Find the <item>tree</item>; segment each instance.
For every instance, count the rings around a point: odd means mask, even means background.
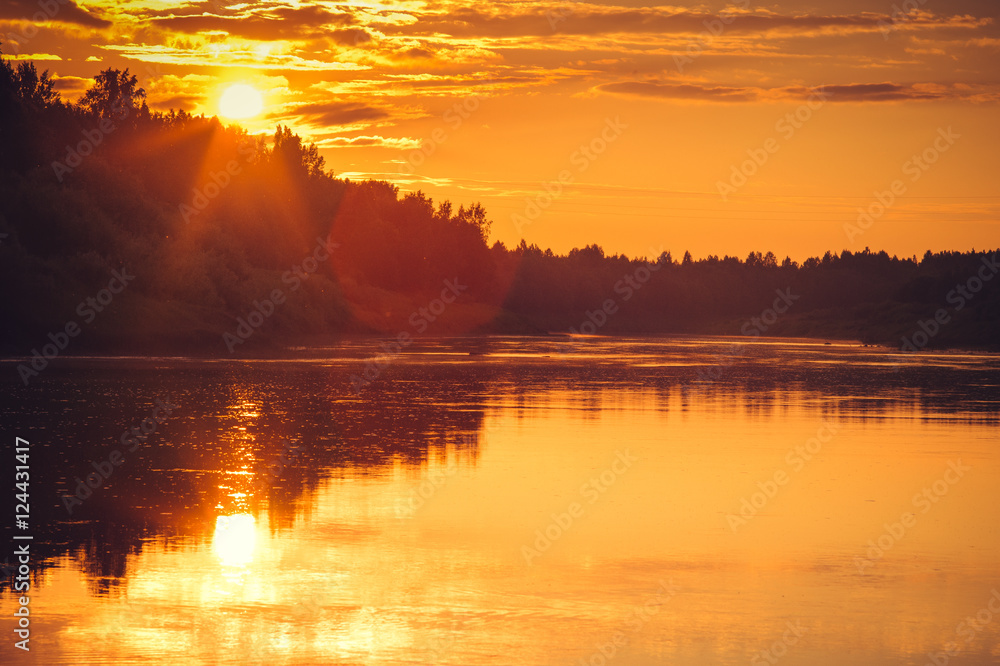
[[[130,76],[128,68],[123,72],[113,68],[108,68],[94,77],[95,83],[85,94],[78,105],[87,112],[101,119],[108,118],[119,122],[138,114],[148,116],[149,112],[145,102],[147,92],[138,86],[138,78],[134,75]]]
[[[308,178],[319,178],[328,176],[325,170],[325,159],[319,155],[318,148],[314,143],[304,147],[301,137],[293,133],[289,127],[278,125],[274,136],[273,156],[293,171],[303,171]]]
[[[480,203],[476,202],[466,207],[460,206],[458,212],[455,217],[460,223],[469,225],[476,230],[484,245],[487,241],[492,221],[487,218],[487,214],[485,209]],[[449,211],[451,204],[447,202]]]
[[[16,70],[10,70],[9,76],[17,96],[26,104],[37,110],[45,109],[58,103],[60,98],[59,93],[54,90],[54,82],[51,78],[48,69],[39,75],[33,62],[24,61],[19,63]]]
[[[15,94],[16,86],[14,82],[14,70],[10,62],[2,57],[2,52],[0,52],[0,93],[4,98],[9,99]]]

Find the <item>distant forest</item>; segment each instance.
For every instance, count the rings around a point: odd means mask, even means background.
[[[114,69],[103,70],[78,103],[62,100],[48,72],[38,73],[33,62],[0,60],[0,269],[2,277],[0,352],[28,356],[71,326],[80,327],[65,354],[97,351],[255,354],[352,335],[452,335],[488,333],[709,334],[810,336],[900,347],[917,333],[916,348],[963,347],[997,348],[1000,301],[994,251],[926,253],[923,257],[899,258],[880,252],[830,252],[801,264],[764,252],[693,260],[690,254],[629,258],[592,245],[561,255],[524,243],[512,248],[488,241],[491,222],[483,206],[436,203],[420,192],[403,194],[389,182],[336,179],[317,149],[280,124],[270,140],[251,136],[243,129],[182,111],[151,112],[137,76]]]

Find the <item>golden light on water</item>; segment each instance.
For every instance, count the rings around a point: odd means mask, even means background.
[[[435,433],[423,457],[376,465],[337,461],[340,448],[321,449],[331,470],[295,497],[294,520],[287,520],[277,494],[253,515],[238,489],[262,463],[251,456],[256,431],[287,404],[264,397],[276,383],[274,364],[260,364],[258,384],[235,384],[234,395],[215,402],[213,412],[226,418],[224,437],[210,423],[202,441],[213,448],[212,475],[200,475],[195,489],[224,499],[213,526],[185,542],[152,540],[133,553],[114,593],[93,595],[94,573],[72,557],[59,561],[36,599],[40,616],[60,617],[60,649],[83,664],[110,631],[122,632],[114,652],[165,664],[214,663],[418,663],[493,664],[511,635],[528,636],[538,647],[518,664],[584,663],[618,631],[628,633],[628,652],[619,652],[613,663],[667,663],[688,666],[766,663],[765,650],[788,650],[780,665],[919,663],[957,639],[956,625],[992,603],[999,538],[982,509],[995,495],[994,415],[962,409],[944,413],[895,388],[884,390],[876,407],[855,384],[835,384],[822,392],[798,387],[604,388],[582,391],[555,383],[529,390],[496,388],[480,403],[476,445],[450,450]],[[1000,629],[996,620],[982,628],[953,663],[994,663]],[[804,369],[846,362],[850,351],[794,345],[782,352]],[[925,512],[911,498],[943,477],[958,458],[969,470]],[[837,431],[817,448],[806,445],[827,423]],[[915,515],[915,528],[888,532],[904,512]],[[457,411],[467,405],[442,392],[435,405]],[[326,370],[308,366],[294,380],[304,386]],[[801,641],[783,644],[789,624],[805,631]],[[788,479],[770,492],[763,488],[779,469]],[[354,451],[367,453],[366,434],[348,440]],[[889,539],[882,555],[869,555],[869,542]],[[960,372],[956,355],[933,357]],[[740,514],[743,497],[755,505],[753,515]],[[687,340],[682,354],[704,359]],[[661,596],[662,583],[677,587],[674,597]],[[636,352],[628,352],[629,364],[649,362]],[[433,376],[417,388],[432,395]],[[548,353],[550,342],[537,342],[536,354]],[[657,351],[656,362],[681,362]],[[744,522],[731,528],[730,514],[744,516]],[[349,423],[356,412],[344,411],[338,421]],[[568,519],[572,502],[582,509]]]
[[[213,539],[213,548],[223,565],[239,567],[246,566],[252,561],[256,543],[256,525],[254,516],[247,514],[218,516]]]

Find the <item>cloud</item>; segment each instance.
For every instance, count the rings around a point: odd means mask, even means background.
[[[155,110],[168,110],[173,109],[190,111],[206,101],[205,96],[196,94],[178,94],[171,97],[151,100],[149,106]]]
[[[1000,100],[1000,88],[994,85],[981,85],[926,82],[909,84],[898,84],[889,82],[872,83],[833,84],[810,88],[804,87],[789,87],[772,89],[762,92],[762,97],[805,99],[820,90],[833,102],[862,102],[959,101],[982,103],[994,103]]]
[[[419,15],[417,22],[385,29],[385,31],[411,35],[449,35],[455,37],[472,37],[481,36],[504,37],[561,35],[636,34],[642,33],[703,35],[710,38],[726,33],[761,33],[778,30],[800,33],[804,31],[865,32],[880,31],[905,24],[908,29],[927,29],[939,27],[976,27],[989,24],[992,19],[967,16],[943,17],[927,13],[903,21],[886,13],[865,12],[853,14],[780,14],[766,10],[722,12],[714,13],[690,11],[674,7],[622,7],[563,2],[559,3],[533,3],[522,9],[513,10],[511,5],[505,4],[495,11],[466,7],[455,8],[443,13]]]
[[[304,104],[270,116],[276,118],[292,116],[298,116],[306,125],[321,126],[346,125],[359,122],[380,120],[389,117],[390,113],[385,109],[354,102],[338,102],[334,101]]]
[[[408,98],[414,96],[426,98],[438,97],[453,98],[457,101],[469,97],[487,98],[519,87],[538,86],[550,82],[549,72],[545,70],[534,74],[516,75],[503,72],[484,72],[478,70],[462,74],[457,73],[435,74],[426,72],[376,75],[369,78],[355,76],[348,80],[333,82],[319,82],[312,87],[328,97],[353,99],[368,98]],[[411,113],[398,107],[393,112],[394,119],[399,120],[399,114],[405,112],[407,118],[416,117]]]
[[[0,20],[21,20],[33,23],[40,23],[48,21],[73,24],[95,28],[105,28],[110,26],[111,22],[93,14],[78,6],[74,0],[54,0],[50,3],[46,3],[44,8],[38,0],[5,0],[0,6]]]
[[[235,67],[271,70],[321,71],[328,72],[335,70],[367,70],[370,66],[349,62],[336,62],[308,59],[294,54],[278,53],[270,53],[263,55],[255,51],[226,46],[216,50],[207,47],[197,48],[193,47],[185,48],[149,45],[133,45],[103,45],[98,48],[118,53],[124,57],[144,62],[153,62],[165,64],[213,67]]]
[[[425,48],[419,47],[413,47],[404,51],[403,54],[412,58],[433,58],[434,56],[433,52]]]
[[[62,57],[58,55],[45,53],[32,53],[30,54],[25,54],[7,55],[6,59],[14,61],[22,60],[25,61],[61,61]]]
[[[384,137],[377,135],[372,136],[334,137],[321,139],[316,142],[318,146],[325,148],[330,147],[382,147],[403,150],[410,150],[418,148],[421,144],[421,140],[405,137],[398,138],[392,137]]]
[[[889,82],[838,84],[817,86],[749,87],[741,87],[648,81],[626,81],[602,84],[596,87],[595,91],[607,94],[668,100],[689,100],[713,102],[802,101],[821,95],[829,102],[877,102],[959,100],[979,102],[996,102],[1000,94],[1000,90],[987,86],[956,85],[929,83],[909,84],[898,84]]]
[[[55,75],[53,77],[54,89],[60,93],[75,98],[85,93],[93,83],[93,79],[89,78],[73,76],[63,76]]]
[[[823,86],[824,92],[830,94],[833,101],[889,101],[942,99],[944,94],[918,90],[911,86],[888,83],[866,84],[831,85]]]
[[[357,19],[350,12],[333,12],[318,6],[278,7],[241,15],[224,15],[220,13],[177,14],[155,17],[151,20],[160,27],[179,32],[193,34],[209,32],[224,32],[233,36],[265,41],[284,39],[301,39],[324,36],[329,26],[346,26],[356,23]]]
[[[607,93],[620,95],[672,99],[688,99],[718,101],[730,101],[745,102],[757,99],[757,91],[753,88],[718,86],[702,86],[694,84],[677,84],[669,83],[625,81],[627,82],[610,83],[597,86],[598,90]]]
[[[332,40],[339,45],[346,46],[355,46],[373,41],[373,38],[371,34],[365,30],[360,28],[335,29],[330,35]]]

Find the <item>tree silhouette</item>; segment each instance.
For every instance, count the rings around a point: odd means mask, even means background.
[[[301,137],[293,133],[289,127],[278,125],[274,137],[273,155],[276,160],[286,165],[292,173],[302,173],[309,178],[321,178],[326,176],[325,165],[325,159],[319,155],[318,148],[314,143],[304,147]]]
[[[446,278],[469,286],[456,308],[496,315],[496,320],[477,330],[521,333],[569,330],[612,299],[616,308],[601,333],[740,333],[742,323],[771,307],[777,290],[795,295],[794,305],[766,334],[818,335],[894,343],[944,306],[952,317],[930,344],[997,346],[995,331],[1000,323],[1000,281],[990,282],[959,308],[945,297],[991,263],[990,252],[940,252],[900,259],[883,251],[831,251],[798,264],[787,257],[779,264],[773,252],[696,259],[687,250],[678,264],[669,250],[660,251],[660,260],[609,255],[596,243],[559,254],[523,240],[513,248],[489,241],[491,222],[482,204],[436,203],[422,192],[402,192],[390,182],[334,179],[315,144],[307,144],[287,126],[278,126],[271,140],[185,111],[149,113],[138,79],[126,70],[105,69],[77,105],[62,102],[49,75],[28,62],[12,63],[0,57],[0,233],[8,235],[1,246],[0,279],[8,288],[0,292],[0,346],[19,355],[32,347],[113,269],[141,267],[145,277],[122,303],[143,303],[114,322],[108,313],[105,333],[93,328],[86,338],[96,344],[180,344],[182,349],[210,349],[254,303],[279,286],[294,294],[268,321],[255,340],[274,334],[331,335],[367,330],[356,313],[407,313],[436,296]],[[340,245],[309,278],[288,271],[313,253],[319,237]],[[110,138],[93,132],[110,118],[117,130]]]
[[[23,102],[36,110],[44,109],[56,104],[59,99],[59,95],[54,89],[54,82],[51,78],[48,69],[39,75],[33,62],[25,61],[18,63],[17,69],[11,69],[8,64],[8,76],[17,95]]]
[[[114,68],[107,68],[94,77],[95,83],[85,94],[79,102],[79,106],[90,114],[101,119],[109,118],[120,122],[137,114],[148,118],[149,112],[145,102],[146,96],[145,90],[139,87],[137,77],[129,74],[128,68],[123,72]]]

